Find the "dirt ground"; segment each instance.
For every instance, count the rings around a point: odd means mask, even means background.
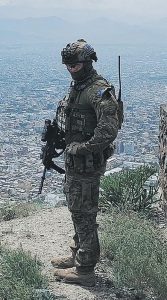
[[[69,245],[73,235],[73,228],[69,212],[66,206],[51,208],[45,208],[30,216],[20,219],[15,219],[8,221],[1,222],[0,231],[0,240],[2,244],[6,244],[9,248],[15,249],[22,246],[23,250],[31,252],[32,256],[36,255],[44,264],[44,273],[46,273],[50,281],[50,290],[57,296],[61,295],[66,297],[66,299],[74,300],[99,299],[117,299],[111,288],[112,283],[105,277],[106,275],[104,271],[101,267],[97,267],[96,273],[97,275],[97,285],[92,288],[83,287],[76,285],[66,284],[62,282],[56,282],[53,275],[53,268],[50,263],[50,261],[54,256],[70,255]]]

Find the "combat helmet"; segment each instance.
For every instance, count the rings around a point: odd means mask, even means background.
[[[68,43],[65,48],[61,51],[62,61],[63,64],[71,64],[81,62],[91,62],[93,59],[96,63],[97,59],[96,52],[95,53],[94,48],[83,39],[80,39],[75,42],[71,43]]]

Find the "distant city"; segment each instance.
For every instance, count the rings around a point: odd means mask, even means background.
[[[41,196],[38,195],[38,190],[43,170],[43,166],[40,158],[41,140],[41,135],[45,118],[53,119],[58,101],[63,98],[68,91],[70,80],[70,76],[61,62],[60,52],[61,46],[59,45],[55,48],[46,44],[40,47],[26,46],[17,45],[15,46],[3,46],[0,51],[0,117],[1,121],[0,134],[0,201],[15,200],[47,199],[48,195],[56,194],[56,197],[62,197],[62,187],[63,175],[59,175],[54,171],[48,171]],[[107,170],[113,169],[122,166],[127,165],[127,162],[140,163],[158,163],[158,145],[159,123],[159,114],[160,104],[167,103],[167,54],[165,50],[156,48],[140,48],[129,46],[124,47],[105,45],[94,45],[99,59],[94,66],[96,70],[114,84],[117,94],[119,89],[118,82],[118,65],[117,61],[118,55],[121,55],[122,67],[122,98],[124,102],[124,123],[116,141],[116,150],[112,160],[109,160]],[[62,167],[64,164],[62,156],[57,163]]]

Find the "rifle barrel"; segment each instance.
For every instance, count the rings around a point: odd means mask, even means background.
[[[39,189],[38,194],[41,194],[43,186],[44,180],[45,180],[45,176],[47,168],[45,166],[43,172],[41,179],[41,183]]]

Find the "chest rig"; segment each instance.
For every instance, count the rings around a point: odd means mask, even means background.
[[[95,101],[90,101],[102,96],[101,94],[107,89],[109,88],[109,84],[102,76],[97,74],[95,70],[91,77],[81,84],[81,83],[77,84],[72,82],[69,91],[68,95],[64,97],[65,98],[58,103],[56,118],[59,128],[65,132],[65,136],[66,144],[70,144],[70,143],[75,141],[77,142],[81,142],[89,140],[94,134],[94,130],[97,126],[97,120],[96,113],[91,103]]]
[[[95,81],[104,79],[102,77],[96,74],[89,79],[88,79],[86,83],[81,85],[73,84],[71,85],[69,94],[66,99],[65,116],[66,114],[65,125],[65,131],[67,135],[71,134],[72,135],[77,134],[82,135],[85,141],[86,140],[90,138],[94,133],[94,129],[96,128],[97,124],[97,119],[96,114],[94,110],[89,101],[90,96],[91,97],[95,97],[91,93],[89,88]]]
[[[59,111],[58,116],[60,122],[64,128],[66,145],[68,145],[73,142],[80,142],[80,143],[88,141],[94,135],[94,131],[97,126],[97,118],[95,110],[92,104],[97,98],[103,96],[97,92],[102,92],[110,85],[100,76],[95,73],[85,84],[81,85],[71,84],[70,88],[69,93],[60,103],[58,107],[57,111]],[[95,171],[104,173],[105,164],[107,157],[103,150],[95,153],[91,153],[85,156],[79,155],[78,156],[69,154],[67,153],[65,156],[65,160],[66,172],[74,173],[83,175],[84,174],[93,174]]]
[[[97,122],[96,115],[93,109],[87,101],[87,95],[86,90],[84,90],[78,91],[73,88],[72,89],[67,100],[67,105],[65,111],[66,117],[65,128],[65,132],[69,134],[79,133],[83,135],[85,137],[92,136],[94,132],[95,126],[96,128]]]

